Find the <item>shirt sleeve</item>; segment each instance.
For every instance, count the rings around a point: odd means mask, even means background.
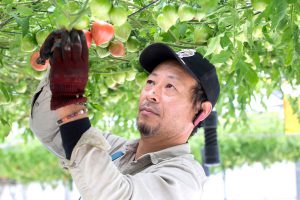
[[[47,148],[59,158],[65,158],[65,153],[63,148],[62,143],[59,127],[56,123],[58,119],[54,111],[50,109],[50,102],[52,94],[50,89],[49,82],[49,67],[47,72],[39,84],[31,102],[31,109],[29,121],[30,123],[30,128],[32,131],[45,147]]]
[[[84,133],[76,145],[72,153],[70,160],[65,161],[65,167],[68,168],[77,187],[81,195],[84,200],[96,200],[100,199],[115,200],[174,200],[183,200],[187,199],[192,200],[201,199],[203,178],[197,170],[192,166],[183,162],[179,164],[175,164],[171,161],[167,162],[163,162],[157,166],[146,172],[138,173],[134,175],[122,174],[112,161],[108,153],[109,146],[102,134],[98,134],[98,129],[92,127]]]
[[[58,157],[62,159],[66,158],[65,151],[63,145],[61,133],[60,128],[57,124],[58,117],[54,111],[50,109],[50,103],[52,95],[50,88],[49,78],[50,66],[39,84],[31,101],[31,108],[29,120],[30,128],[35,135],[41,142],[42,144]],[[126,141],[124,138],[111,134],[107,133],[103,134],[106,139],[111,145],[112,148],[109,151],[109,153],[113,153],[123,146],[122,145],[126,143]]]

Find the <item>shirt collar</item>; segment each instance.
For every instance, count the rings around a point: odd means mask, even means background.
[[[192,153],[191,152],[190,147],[188,143],[183,143],[185,144],[182,144],[170,147],[159,151],[153,152],[148,153],[140,157],[139,159],[141,159],[145,157],[149,157],[150,156],[151,161],[153,164],[157,164],[159,162],[163,160],[170,159],[174,157]],[[125,146],[126,151],[131,151],[129,152],[135,153],[140,139],[135,139],[137,140],[131,140],[126,143]]]
[[[175,157],[184,155],[189,154],[190,154],[190,147],[188,143],[184,143],[186,144],[182,144],[170,147],[156,152],[147,153],[150,155],[152,163],[155,164],[163,160],[170,159]]]

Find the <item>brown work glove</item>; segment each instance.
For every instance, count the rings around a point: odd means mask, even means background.
[[[85,87],[87,83],[88,77],[88,49],[85,36],[83,32],[76,30],[72,30],[69,32],[66,30],[55,30],[49,35],[42,46],[40,50],[40,58],[37,59],[37,63],[43,64],[48,58],[51,66],[49,79],[50,81],[50,88],[52,93],[51,104],[50,106],[51,110],[55,110],[61,107],[68,105],[77,103],[86,102],[86,97],[83,97]]]

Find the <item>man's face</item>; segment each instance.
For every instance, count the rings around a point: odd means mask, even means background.
[[[189,135],[193,126],[192,121],[195,114],[195,110],[192,103],[192,88],[196,86],[196,82],[189,73],[188,73],[175,61],[165,61],[157,66],[149,76],[145,85],[141,93],[139,104],[139,111],[137,120],[137,124],[142,136],[165,135],[162,137],[171,137],[180,134],[184,134]]]

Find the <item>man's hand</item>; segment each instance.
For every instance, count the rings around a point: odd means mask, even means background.
[[[88,49],[85,36],[82,31],[72,30],[69,32],[65,30],[56,30],[51,33],[47,38],[42,46],[40,50],[40,58],[36,61],[39,63],[43,63],[48,57],[51,65],[49,80],[50,80],[50,88],[52,93],[51,104],[51,110],[55,110],[62,107],[68,105],[82,102],[86,102],[87,98],[83,97],[84,91],[88,78]]]

